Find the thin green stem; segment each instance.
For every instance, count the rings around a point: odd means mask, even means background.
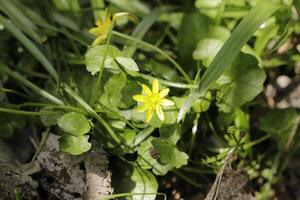
[[[17,109],[1,108],[0,106],[0,114],[1,112],[4,113],[14,114],[23,115],[29,115],[33,116],[46,115],[55,115],[60,114],[59,112],[43,111],[37,112],[31,111],[15,110]]]
[[[184,180],[188,183],[194,186],[195,187],[200,188],[204,188],[206,187],[202,185],[193,180],[182,173],[175,169],[174,169],[171,171],[175,174],[180,178]]]
[[[136,137],[132,145],[129,146],[134,147],[135,147],[145,140],[145,139],[149,137],[155,129],[154,127],[150,126],[148,126],[148,127],[141,131]]]
[[[93,103],[97,100],[96,99],[99,89],[101,80],[103,73],[104,66],[108,51],[112,33],[113,28],[115,21],[115,17],[113,17],[112,22],[112,24],[110,28],[108,33],[108,37],[105,45],[104,54],[99,67],[99,71],[96,82],[95,83],[93,87],[93,90],[91,103]]]
[[[21,104],[17,107],[46,107],[54,109],[64,110],[65,111],[71,111],[81,113],[83,114],[87,114],[87,112],[86,112],[82,109],[70,106],[64,106],[66,105],[59,106],[51,104],[44,103],[28,102],[26,103]]]
[[[160,195],[164,196],[164,200],[166,200],[166,194],[162,193],[120,193],[122,194],[117,194],[111,195],[107,197],[102,198],[101,200],[109,200],[123,197],[134,196],[138,196],[136,195],[140,196],[155,195]]]
[[[23,97],[28,98],[28,95],[25,95],[19,92],[12,89],[4,88],[0,88],[1,93],[2,92],[15,94]]]
[[[38,94],[43,97],[54,103],[59,105],[63,105],[64,103],[59,99],[51,94],[40,88],[31,82],[26,79],[18,73],[11,70],[6,66],[1,64],[0,63],[0,68],[2,68],[6,74],[15,79],[24,85],[31,89]]]
[[[151,44],[135,38],[122,33],[116,31],[112,31],[112,34],[121,38],[133,41],[140,44],[157,52],[163,56],[173,64],[175,68],[179,71],[188,83],[190,83],[192,82],[188,75],[186,73],[178,63],[170,56],[159,48],[154,45]]]
[[[242,147],[245,149],[247,149],[252,147],[270,138],[272,136],[269,134],[266,135],[256,140],[246,144]]]
[[[25,48],[27,48],[30,53],[41,63],[53,78],[57,81],[58,79],[58,75],[55,69],[51,63],[49,61],[34,44],[34,43],[29,40],[12,22],[1,15],[0,16],[0,23],[3,24],[6,29],[13,35],[23,44]]]
[[[43,133],[41,141],[39,144],[39,145],[33,157],[32,158],[31,162],[35,161],[42,150],[45,144],[50,133],[50,129],[52,128],[48,127]]]
[[[79,96],[66,84],[63,85],[64,90],[80,104],[86,111],[88,113],[92,116],[106,129],[108,133],[114,141],[115,142],[118,144],[121,142],[120,138],[114,131],[108,123],[98,115],[96,111],[88,104]]]
[[[157,79],[159,82],[160,83],[167,86],[175,88],[186,89],[192,89],[196,87],[192,84],[189,84],[174,82],[157,78],[150,75],[148,75],[133,71],[127,71],[127,72],[130,76],[137,77],[141,77],[147,80],[152,81],[155,79]]]

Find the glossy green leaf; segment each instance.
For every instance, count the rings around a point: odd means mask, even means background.
[[[88,151],[91,147],[91,144],[88,142],[89,136],[77,136],[67,135],[63,135],[63,136],[59,138],[59,144],[60,150],[68,153],[74,155],[79,155],[83,153]]]
[[[223,43],[221,40],[217,39],[204,39],[200,41],[197,46],[193,53],[193,59],[198,60],[202,60],[204,66],[209,66],[209,65],[212,61],[218,52],[221,48],[223,44]]]
[[[159,130],[160,134],[160,138],[168,140],[171,143],[176,145],[179,139],[180,139],[181,133],[181,128],[179,124],[173,124],[171,125],[165,125],[161,127],[160,128]]]
[[[82,114],[73,112],[69,112],[60,117],[57,121],[58,126],[65,132],[76,136],[80,136],[85,134],[89,132],[90,130],[90,125],[88,119]]]
[[[118,56],[120,57],[116,57],[116,61],[122,66],[128,70],[133,71],[139,71],[138,65],[136,63],[132,58],[122,57]]]
[[[183,16],[178,34],[178,50],[180,58],[182,62],[185,69],[190,71],[192,66],[194,66],[194,62],[192,56],[192,54],[197,45],[198,41],[199,41],[207,37],[209,33],[209,28],[212,23],[211,19],[204,15],[198,12],[191,12],[193,13],[188,13]]]
[[[195,7],[200,8],[215,8],[220,6],[223,2],[222,0],[196,0],[195,3]]]
[[[138,154],[137,162],[141,168],[146,169],[152,169],[153,173],[160,176],[167,174],[167,172],[173,169],[175,167],[171,164],[163,164],[160,162],[159,161],[159,153],[153,146],[152,142],[155,138],[151,136],[141,143],[139,147],[137,152]]]
[[[233,63],[231,67],[219,78],[217,82],[221,85],[218,89],[217,94],[217,104],[221,111],[226,112],[230,112],[246,103],[250,101],[260,93],[263,89],[263,84],[266,78],[265,71],[258,66],[258,61],[253,56],[246,54],[241,53]]]
[[[100,102],[109,108],[114,109],[118,107],[119,107],[120,104],[122,99],[122,90],[125,86],[127,82],[127,78],[125,74],[126,73],[121,72],[118,74],[113,74],[105,84],[104,87],[104,92],[101,96],[100,98]],[[128,94],[123,94],[126,95]]]
[[[59,114],[55,115],[42,115],[40,116],[41,122],[42,122],[44,126],[48,127],[55,126],[57,124],[57,120],[62,116]],[[45,108],[40,109],[40,113],[41,112],[47,111],[50,112],[54,110],[48,107],[43,107]]]
[[[101,64],[104,57],[105,51],[105,45],[97,45],[99,46],[90,47],[87,51],[85,57],[86,63],[86,67],[89,72],[93,75],[100,71]],[[109,45],[108,48],[105,61],[104,64],[104,68],[106,68],[114,71],[118,71],[119,68],[118,67],[116,61],[115,63],[115,58],[119,56],[122,56],[122,54],[116,47]]]
[[[140,1],[136,0],[126,1],[128,0],[109,0],[110,3],[120,8],[121,10],[126,11],[130,13],[134,13],[134,14],[139,16],[143,16],[147,14],[151,11],[149,7],[145,4]]]
[[[295,125],[296,127],[298,122],[299,124],[299,115],[295,109],[291,108],[281,110],[277,109],[271,111],[267,113],[264,117],[260,118],[260,129],[267,132],[269,134],[275,139],[277,143],[279,148],[282,149],[284,148],[290,136],[294,130],[293,130]]]
[[[151,27],[158,19],[161,14],[169,10],[171,8],[167,7],[157,7],[143,18],[141,22],[136,26],[131,35],[131,36],[136,38],[137,39],[142,39],[146,33]],[[125,46],[124,51],[125,51],[127,56],[132,57],[134,54],[136,50],[136,42],[128,42],[127,46]]]
[[[190,108],[195,100],[201,96],[203,96],[206,92],[211,86],[222,74],[232,63],[242,47],[243,47],[252,36],[262,23],[268,19],[274,12],[280,8],[279,5],[268,0],[261,1],[248,13],[234,30],[230,37],[225,43],[212,62],[202,77],[199,84],[199,88],[194,90],[189,96],[189,97],[183,106],[180,110],[178,117],[178,122],[182,119]]]
[[[115,173],[114,173],[116,182],[113,182],[116,194],[117,193],[126,193],[141,194],[139,195],[129,195],[123,199],[130,200],[154,200],[156,197],[156,195],[147,195],[144,193],[156,193],[158,188],[158,184],[154,175],[150,172],[131,162],[118,162],[118,167],[119,168],[115,169]]]
[[[185,153],[181,151],[178,150],[175,145],[171,143],[167,140],[158,138],[159,139],[154,139],[152,142],[153,146],[159,153],[159,161],[164,164],[169,164],[173,165],[177,168],[179,168],[182,166],[187,164],[189,156]]]

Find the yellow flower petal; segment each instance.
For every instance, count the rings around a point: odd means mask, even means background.
[[[138,112],[143,112],[147,110],[148,108],[149,107],[145,104],[143,105],[142,105],[135,109],[137,113]]]
[[[143,84],[142,83],[142,88],[144,93],[149,96],[152,95],[152,92],[149,87]]]
[[[158,81],[157,79],[154,79],[152,83],[152,93],[154,94],[158,94],[159,90],[159,86]]]
[[[147,123],[150,122],[153,116],[154,110],[152,109],[148,109],[146,113],[146,120],[145,120]]]
[[[94,27],[94,28],[89,29],[89,33],[95,35],[95,36],[99,35],[101,31],[98,27]]]
[[[139,102],[146,102],[148,99],[148,97],[143,95],[135,95],[134,94],[133,99]]]
[[[97,20],[95,24],[97,25],[95,26],[101,27],[103,25],[103,21],[100,19],[98,20]]]
[[[161,91],[159,93],[160,98],[165,98],[163,97],[167,96],[168,92],[169,94],[169,90],[170,89],[166,88]]]
[[[163,99],[161,105],[166,106],[171,106],[176,104],[172,101],[167,99]]]
[[[165,117],[164,119],[164,114],[162,109],[160,105],[156,105],[156,106],[155,110],[157,115],[161,121],[164,121]]]
[[[100,36],[98,37],[93,41],[92,46],[95,46],[104,42],[106,38],[106,36]]]

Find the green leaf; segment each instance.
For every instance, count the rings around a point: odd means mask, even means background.
[[[26,122],[24,117],[20,115],[14,115],[2,113],[0,113],[0,138],[7,138],[12,137],[16,129],[18,130],[24,128]]]
[[[139,16],[143,16],[151,12],[150,8],[145,4],[138,0],[133,0],[129,1],[125,0],[109,0],[110,3],[118,7],[123,11],[124,11],[135,14]]]
[[[100,71],[101,64],[105,54],[106,45],[97,45],[99,46],[90,47],[87,51],[85,57],[86,63],[86,67],[89,72],[93,75]],[[108,48],[105,61],[104,64],[104,68],[112,70],[114,72],[119,70],[117,63],[115,62],[115,58],[119,56],[122,56],[122,53],[115,47],[110,45],[106,48]]]
[[[291,108],[281,110],[277,109],[271,111],[267,113],[264,117],[260,118],[260,129],[267,132],[269,134],[276,140],[279,148],[282,149],[285,147],[289,138],[290,134],[292,134],[295,125],[296,126],[297,125],[299,116],[295,109]]]
[[[203,65],[207,67],[212,61],[218,52],[221,48],[223,44],[223,43],[221,40],[217,39],[203,39],[205,40],[201,40],[198,44],[197,47],[193,53],[193,59],[197,60],[201,60],[203,61]]]
[[[171,164],[175,166],[176,168],[180,168],[182,166],[187,164],[189,156],[185,153],[180,151],[176,148],[176,145],[172,144],[167,140],[158,138],[153,140],[152,143],[154,147],[159,153],[159,161],[163,163],[164,164]]]
[[[210,106],[212,98],[210,90],[209,92],[208,90],[204,97],[198,99],[193,103],[192,108],[194,112],[199,113],[204,112],[208,110]]]
[[[104,87],[104,92],[102,96],[101,94],[100,101],[100,102],[109,108],[114,109],[116,109],[121,104],[122,96],[122,90],[125,86],[127,82],[127,78],[125,74],[126,73],[121,72],[118,74],[113,74],[105,84]],[[123,94],[126,95],[128,94]]]
[[[53,126],[57,124],[57,120],[62,116],[58,114],[59,115],[42,115],[40,116],[41,122],[42,122],[44,126],[48,127]],[[45,108],[40,109],[40,113],[41,112],[47,111],[50,112],[54,110],[48,107],[43,107]]]
[[[122,57],[116,57],[117,62],[122,66],[128,70],[133,71],[139,71],[138,65],[136,63],[132,58]]]
[[[90,125],[88,119],[82,114],[74,112],[69,112],[60,117],[57,121],[58,126],[65,132],[76,136],[80,136],[85,134],[89,132],[90,130]]]
[[[162,7],[158,7],[153,10],[143,18],[135,28],[132,33],[131,36],[137,39],[143,39],[143,38],[146,33],[157,20],[161,14],[169,10],[170,9],[168,6],[164,6]],[[124,51],[125,51],[127,56],[131,57],[133,56],[135,52],[137,47],[136,42],[131,42],[129,40],[127,46],[125,46]]]
[[[235,29],[228,40],[226,42],[216,56],[204,74],[199,84],[199,88],[191,92],[188,99],[180,110],[177,121],[179,121],[184,117],[186,113],[190,108],[195,100],[201,96],[203,96],[206,92],[211,86],[233,62],[235,58],[238,54],[240,50],[247,42],[253,35],[263,22],[269,18],[274,12],[281,7],[277,4],[268,0],[263,0],[258,3],[243,19]]]
[[[134,163],[130,162],[121,162],[121,161],[116,163],[118,167],[113,171],[115,171],[113,179],[117,180],[113,185],[116,193],[130,193],[141,194],[139,195],[132,195],[128,197],[127,197],[123,199],[130,200],[154,200],[156,196],[157,195],[141,195],[144,193],[157,193],[158,185],[155,176],[150,172],[144,169],[143,169]]]
[[[207,37],[209,33],[209,27],[212,23],[212,21],[206,16],[198,12],[191,12],[193,13],[188,13],[183,16],[178,34],[178,49],[180,58],[186,68],[189,67],[188,71],[189,70],[193,70],[189,68],[194,65],[193,62],[192,54],[197,45],[198,41],[199,41]]]
[[[193,111],[197,113],[204,112],[208,110],[210,106],[212,98],[211,93],[210,91],[207,91],[204,97],[199,98],[194,101],[192,105],[192,107]],[[181,108],[186,100],[187,98],[187,96],[182,96],[184,97],[172,97],[173,102],[174,101],[177,108]]]
[[[150,172],[139,167],[136,166],[135,165],[134,170],[130,178],[136,185],[134,189],[130,191],[132,192],[130,193],[156,193],[158,188],[158,185],[155,176]],[[144,195],[140,196],[132,196],[132,200],[154,200],[156,197],[156,195]]]
[[[83,153],[88,151],[91,148],[91,144],[88,142],[89,136],[79,136],[65,135],[59,138],[59,142],[60,150],[71,154],[74,155],[79,155]]]
[[[168,140],[171,143],[176,145],[176,144],[180,138],[181,132],[181,128],[179,124],[173,124],[171,125],[163,125],[159,130],[160,134],[160,138]]]
[[[141,168],[146,169],[152,169],[153,173],[160,176],[167,174],[167,172],[174,168],[175,167],[171,164],[163,164],[158,160],[159,156],[159,152],[153,147],[152,142],[155,138],[151,136],[148,138],[140,144],[140,147],[139,147],[137,152],[138,154],[137,162]],[[153,156],[154,153],[158,153],[158,157]]]
[[[253,56],[241,53],[231,66],[229,70],[228,70],[216,81],[222,85],[218,88],[217,95],[217,104],[221,111],[226,112],[230,112],[237,108],[241,106],[245,103],[250,101],[260,93],[263,89],[263,84],[265,80],[266,76],[264,70],[258,67],[258,61]]]
[[[195,3],[195,7],[198,8],[215,8],[220,6],[223,2],[222,0],[196,0]]]

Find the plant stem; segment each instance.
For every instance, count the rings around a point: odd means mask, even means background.
[[[200,188],[205,188],[205,186],[201,185],[195,181],[186,176],[182,173],[175,169],[173,169],[172,172],[174,173],[180,178],[184,180],[195,187]]]
[[[6,66],[1,64],[0,65],[0,69],[1,67],[4,71],[6,73],[11,77],[22,83],[24,85],[31,89],[38,94],[43,97],[49,100],[54,103],[59,105],[63,105],[64,103],[59,99],[51,94],[40,88],[31,82],[26,79],[18,73],[11,70]]]
[[[134,77],[141,77],[147,80],[152,81],[155,79],[156,79],[161,83],[167,86],[175,88],[188,89],[192,89],[196,87],[192,84],[187,84],[183,83],[175,82],[170,81],[157,78],[150,75],[148,75],[141,73],[133,71],[127,71],[128,74]]]
[[[154,127],[150,126],[148,126],[148,127],[141,131],[136,137],[132,145],[129,146],[134,147],[135,147],[145,140],[145,139],[151,135],[151,134],[155,129]]]
[[[271,135],[267,134],[269,135],[266,135],[256,140],[249,143],[245,144],[243,148],[246,149],[250,148],[266,140],[270,138]]]
[[[122,193],[120,194],[116,194],[108,196],[109,197],[102,198],[102,200],[109,200],[118,198],[122,197],[133,196],[140,195],[138,196],[144,195],[142,196],[151,195],[160,195],[164,196],[164,200],[166,200],[166,195],[163,193]]]
[[[93,108],[89,105],[79,96],[66,84],[63,85],[64,90],[80,104],[86,111],[88,113],[96,119],[106,129],[108,133],[114,141],[114,143],[115,141],[118,145],[121,141],[119,137],[105,120],[101,118]]]
[[[151,44],[135,38],[122,33],[116,31],[112,31],[112,34],[116,36],[120,37],[124,39],[130,40],[140,44],[157,52],[163,56],[173,64],[175,68],[179,71],[188,83],[190,83],[192,82],[188,75],[186,73],[178,63],[170,56],[159,48]]]
[[[6,108],[1,108],[0,106],[0,114],[1,112],[4,113],[14,114],[23,115],[30,115],[34,116],[39,115],[56,115],[61,113],[58,112],[42,111],[38,112],[28,111],[18,110]]]
[[[38,156],[43,148],[45,144],[50,133],[50,129],[52,128],[48,127],[43,133],[41,141],[33,157],[32,158],[31,162],[35,161]]]

